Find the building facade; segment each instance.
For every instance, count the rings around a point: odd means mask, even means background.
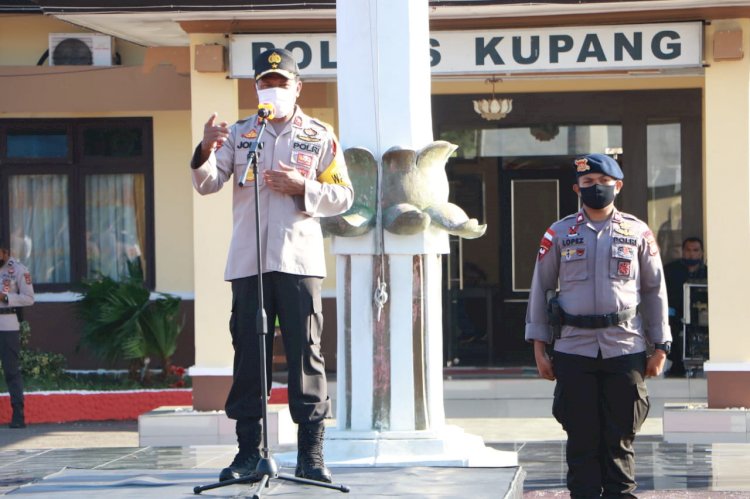
[[[750,1],[551,2],[541,5],[510,1],[430,1],[433,136],[460,145],[447,167],[454,201],[489,227],[484,238],[452,241],[452,254],[444,258],[444,359],[447,370],[532,367],[532,351],[523,339],[523,322],[534,257],[540,235],[552,221],[578,209],[571,158],[597,151],[615,156],[625,171],[625,186],[617,206],[648,222],[658,239],[665,264],[678,257],[681,240],[693,235],[706,240],[712,301],[710,319],[709,402],[715,406],[749,405],[741,385],[750,379],[750,341],[742,333],[743,292],[750,277],[736,250],[750,243],[750,62],[745,52],[750,39]],[[124,10],[112,2],[38,1],[0,2],[0,228],[12,243],[14,253],[31,266],[40,300],[30,313],[38,346],[67,354],[72,367],[97,367],[85,353],[76,353],[77,327],[72,307],[77,282],[98,272],[120,277],[128,260],[140,259],[150,288],[183,296],[189,324],[176,358],[192,367],[198,407],[215,407],[231,375],[231,346],[227,328],[230,289],[222,277],[231,230],[229,191],[203,199],[193,192],[186,166],[208,116],[215,111],[227,123],[254,113],[256,106],[251,64],[252,55],[269,46],[287,47],[298,56],[305,83],[300,104],[307,112],[337,126],[335,1],[307,2],[304,10],[294,2],[229,2],[209,11],[190,0],[178,6],[161,2]],[[335,368],[335,264],[331,257],[324,287],[327,319],[324,346],[330,368]],[[487,119],[476,112],[473,100],[511,99],[506,116]],[[87,52],[70,39],[87,43],[92,60],[77,60]]]

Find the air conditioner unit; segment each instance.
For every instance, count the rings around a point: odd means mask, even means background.
[[[78,65],[111,66],[113,61],[114,51],[112,36],[107,35],[80,33],[49,33],[49,65]]]

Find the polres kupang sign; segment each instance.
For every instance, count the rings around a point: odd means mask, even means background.
[[[602,71],[615,70],[698,67],[702,65],[703,55],[702,37],[704,28],[701,22],[607,26],[492,30],[472,31],[440,31],[431,33],[430,44],[432,75],[491,74],[553,72]],[[303,77],[312,78],[336,78],[336,34],[263,34],[257,35],[234,35],[230,42],[230,77],[245,78],[253,76],[252,61],[256,55],[269,48],[276,47],[286,48],[296,55]]]

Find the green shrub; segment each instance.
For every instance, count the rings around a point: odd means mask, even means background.
[[[150,300],[150,291],[144,286],[142,272],[139,265],[130,264],[128,277],[120,282],[104,275],[83,283],[83,297],[77,304],[77,312],[83,323],[81,343],[102,359],[112,364],[120,360],[130,360],[130,374],[132,379],[138,379],[145,385],[151,384],[149,364],[152,357],[160,360],[162,369],[161,376],[164,381],[169,375],[172,354],[176,351],[177,340],[183,325],[178,319],[180,298],[163,293],[154,301]]]
[[[66,363],[66,359],[62,354],[45,352],[28,347],[31,336],[31,328],[27,321],[20,322],[20,341],[21,345],[20,362],[20,369],[25,380],[34,378],[54,383],[61,379],[64,374],[64,370]]]

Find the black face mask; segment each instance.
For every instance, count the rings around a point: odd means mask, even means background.
[[[601,185],[597,184],[592,186],[579,189],[583,204],[593,209],[601,209],[607,206],[613,202],[615,198],[615,185]]]
[[[684,265],[689,266],[693,266],[701,264],[704,261],[701,259],[684,259],[683,257],[682,261]]]

